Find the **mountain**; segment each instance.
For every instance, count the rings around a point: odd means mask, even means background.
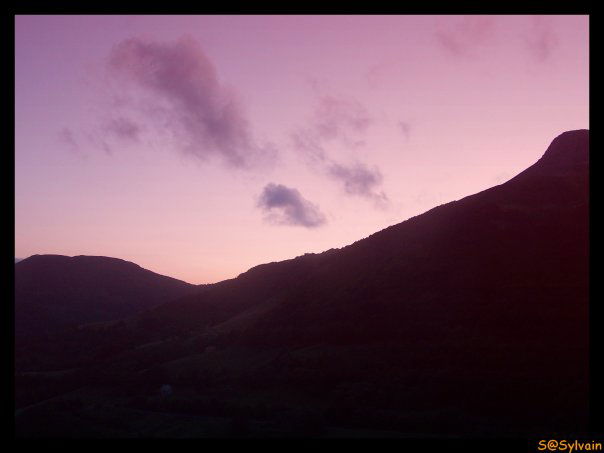
[[[276,424],[278,432],[316,434],[335,429],[390,431],[405,435],[535,435],[539,433],[578,433],[586,428],[588,400],[589,131],[579,130],[558,135],[538,162],[504,184],[438,207],[340,249],[257,266],[233,279],[207,286],[171,302],[157,306],[121,322],[96,325],[17,350],[17,371],[73,369],[63,384],[79,389],[82,406],[99,387],[109,390],[112,410],[128,410],[261,420]],[[168,384],[176,390],[170,400],[157,395],[157,389]],[[36,432],[30,418],[22,416],[19,424],[26,433]],[[129,426],[120,435],[130,435],[139,428]],[[19,388],[34,385],[30,375]],[[256,424],[257,433],[266,433]]]
[[[15,329],[17,338],[35,336],[59,331],[70,326],[87,323],[107,321],[130,316],[144,310],[187,294],[194,286],[181,281],[154,273],[128,261],[112,258],[92,256],[81,256],[71,257],[56,255],[34,255],[15,264]]]
[[[419,319],[435,328],[444,323],[462,322],[473,311],[485,311],[483,304],[488,302],[492,309],[548,311],[555,307],[572,311],[578,307],[568,303],[568,294],[580,295],[587,290],[588,262],[588,131],[573,131],[558,136],[537,163],[506,183],[468,197],[438,207],[341,249],[316,255],[310,254],[283,262],[260,265],[233,279],[210,286],[204,291],[148,312],[142,316],[185,327],[213,326],[217,330],[243,330],[263,337],[265,342],[302,344],[319,341],[357,342],[404,336],[410,331],[409,321]],[[334,323],[329,330],[320,325],[327,322]]]

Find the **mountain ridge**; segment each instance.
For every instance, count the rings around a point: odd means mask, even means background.
[[[356,241],[338,248],[331,248],[321,252],[312,253],[308,252],[285,260],[262,263],[255,265],[239,274],[235,277],[219,281],[214,283],[195,285],[201,287],[233,280],[257,268],[278,263],[285,262],[309,256],[316,256],[341,250],[382,232],[428,213],[443,206],[462,201],[467,198],[476,196],[484,192],[504,186],[522,176],[529,170],[547,165],[551,166],[555,162],[554,166],[563,167],[569,162],[588,160],[589,152],[582,152],[587,148],[579,146],[581,142],[589,142],[589,129],[578,129],[564,132],[555,137],[542,156],[532,165],[515,176],[502,183],[456,200],[452,200],[433,207],[419,214],[410,217],[402,221],[384,228]],[[29,260],[36,257],[85,258],[97,258],[120,261],[131,264],[143,269],[139,264],[119,258],[102,255],[75,255],[71,256],[56,254],[34,254],[27,258],[16,258],[19,262]],[[580,153],[564,151],[572,146],[577,149]],[[163,276],[188,283],[175,277]]]
[[[149,271],[134,263],[117,258],[80,255],[72,257],[61,255],[34,255],[15,264],[15,325],[17,337],[61,330],[67,326],[90,322],[107,321],[134,314],[138,311],[183,295],[196,287],[185,282]]]
[[[577,192],[574,182],[569,186],[558,181],[558,169],[571,169],[586,163],[585,159],[566,159],[567,165],[551,165],[552,157],[563,155],[557,149],[560,144],[582,142],[588,137],[588,131],[581,130],[564,133],[555,138],[542,157],[534,164],[505,183],[439,206],[361,239],[339,249],[333,249],[317,254],[307,254],[280,262],[265,263],[251,268],[234,279],[226,280],[209,286],[207,291],[189,296],[179,302],[194,310],[195,300],[203,299],[203,295],[214,290],[220,292],[222,288],[231,285],[241,285],[248,281],[265,279],[277,285],[300,272],[309,272],[314,264],[323,265],[332,258],[348,255],[347,262],[356,263],[369,258],[392,255],[393,250],[401,250],[401,253],[411,253],[414,260],[421,260],[424,247],[433,247],[438,239],[441,249],[455,251],[454,247],[446,243],[442,238],[446,236],[454,246],[455,234],[444,220],[453,221],[452,226],[464,222],[464,216],[457,213],[469,209],[483,209],[481,215],[501,216],[507,212],[514,212],[518,197],[526,198],[530,202],[539,205],[539,209],[547,209],[552,198],[558,197],[562,201],[567,201],[564,196],[573,191]],[[585,179],[578,191],[587,194],[587,180]],[[359,255],[361,249],[366,251],[364,258],[354,258],[349,255]],[[427,227],[434,239],[424,233],[423,227]],[[330,287],[329,282],[322,282],[317,286]],[[224,300],[230,299],[228,305],[233,306],[232,298],[224,296]],[[162,312],[162,305],[152,310]],[[554,174],[550,174],[550,168],[556,169]],[[171,304],[170,310],[175,310],[175,304]],[[405,238],[404,244],[400,243],[401,238]],[[247,304],[243,304],[242,309],[247,309]],[[577,154],[570,151],[565,154]],[[562,174],[563,179],[569,175]],[[502,273],[510,272],[502,269]],[[279,274],[271,274],[276,270]]]
[[[76,368],[77,384],[114,386],[115,392],[136,392],[146,403],[131,403],[136,407],[153,407],[164,412],[168,402],[155,403],[153,392],[166,382],[188,395],[176,401],[199,414],[226,413],[255,417],[260,412],[281,419],[304,404],[312,419],[328,419],[330,424],[388,429],[409,433],[525,435],[529,433],[578,432],[586,426],[588,404],[589,234],[589,131],[571,131],[555,138],[539,161],[503,184],[439,206],[344,247],[253,267],[236,278],[199,288],[195,292],[151,308],[119,322],[72,331],[49,342],[33,343],[19,350],[17,370]],[[234,410],[232,400],[243,402]]]

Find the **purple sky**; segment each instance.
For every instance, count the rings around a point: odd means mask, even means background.
[[[111,256],[129,260],[154,271],[198,284],[234,277],[254,265],[342,246],[439,205],[504,182],[537,160],[554,137],[565,130],[588,128],[588,16],[18,16],[16,20],[16,218],[15,257],[25,257],[38,253]]]

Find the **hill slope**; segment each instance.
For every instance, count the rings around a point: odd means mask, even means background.
[[[537,163],[506,183],[460,200],[443,205],[341,249],[307,255],[283,262],[260,265],[233,279],[210,286],[204,291],[149,312],[146,317],[154,313],[166,323],[171,321],[186,327],[215,326],[235,315],[241,319],[246,310],[257,313],[261,305],[266,306],[260,319],[248,319],[249,323],[237,322],[238,328],[256,332],[281,344],[289,336],[300,342],[317,330],[317,339],[328,341],[339,335],[353,341],[403,334],[411,327],[403,324],[423,316],[426,323],[438,323],[444,315],[452,323],[456,315],[483,308],[472,303],[475,297],[493,303],[507,292],[512,298],[499,308],[530,310],[553,309],[558,299],[570,312],[577,308],[561,294],[566,290],[578,294],[587,289],[588,263],[588,131],[574,131],[559,135]],[[326,329],[316,326],[330,319],[340,327]],[[549,302],[535,298],[557,292]]]

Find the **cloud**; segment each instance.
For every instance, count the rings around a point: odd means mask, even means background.
[[[525,38],[525,43],[530,54],[539,62],[543,62],[549,59],[559,44],[559,39],[551,23],[550,18],[542,16],[533,16],[531,24],[531,28]]]
[[[323,95],[318,99],[309,126],[298,130],[293,135],[294,143],[297,149],[304,152],[308,152],[316,157],[323,158],[325,153],[322,145],[336,140],[348,147],[355,148],[365,144],[362,136],[374,121],[367,110],[361,103],[354,99],[328,95]]]
[[[364,78],[369,87],[373,89],[380,87],[383,80],[391,64],[390,62],[381,62],[383,63],[374,64],[370,66],[364,74]]]
[[[148,96],[145,109],[141,107],[142,103],[132,104],[147,121],[152,121],[153,115],[148,115],[149,111],[166,115],[161,124],[155,124],[156,129],[164,129],[175,138],[182,149],[203,160],[211,156],[216,156],[232,167],[249,167],[254,158],[270,150],[268,146],[262,147],[257,144],[252,136],[248,120],[235,92],[220,82],[215,67],[197,42],[186,35],[174,42],[158,42],[140,38],[131,38],[120,42],[112,48],[107,61],[107,67],[111,78],[120,82],[127,81],[136,89]],[[113,134],[130,139],[137,137],[141,128],[122,118],[114,121],[111,130]]]
[[[120,117],[110,119],[106,125],[106,131],[120,139],[126,140],[137,141],[139,140],[139,136],[141,132],[141,126],[133,120],[126,118]]]
[[[410,138],[411,128],[411,124],[408,122],[402,121],[398,121],[398,125],[401,131],[407,140]]]
[[[506,31],[506,27],[497,27],[496,18],[491,16],[473,16],[464,16],[457,22],[440,27],[434,34],[436,41],[443,51],[457,57],[466,57],[477,56],[488,45],[497,44],[495,38],[499,35],[499,43],[504,37],[507,43],[512,37],[519,37],[523,39],[524,49],[536,62],[544,62],[550,58],[559,44],[559,39],[550,16],[532,16],[527,30],[522,34],[503,36]],[[512,33],[516,29],[509,29]]]
[[[328,158],[323,143],[311,129],[300,129],[291,134],[291,138],[293,143],[294,149],[312,162],[317,163],[323,162]]]
[[[451,26],[446,27],[435,32],[435,38],[442,49],[448,53],[459,57],[473,54],[476,49],[489,42],[492,38],[494,34],[495,23],[494,18],[487,16],[463,16],[459,22]]]
[[[263,191],[258,200],[258,207],[265,211],[267,220],[275,224],[303,226],[303,227],[312,228],[320,226],[326,223],[325,217],[321,212],[318,206],[303,198],[299,191],[294,188],[289,188],[283,185],[271,183],[264,187]]]
[[[352,195],[356,195],[372,199],[378,204],[383,205],[389,200],[383,191],[377,191],[377,188],[381,185],[383,177],[377,166],[372,169],[361,163],[357,163],[350,166],[346,166],[336,163],[331,163],[328,168],[329,174],[334,178],[342,182],[346,193]]]
[[[65,145],[73,151],[79,151],[80,147],[78,143],[75,138],[72,130],[64,126],[58,133],[58,138],[59,142]]]
[[[309,165],[319,169],[323,175],[342,184],[345,194],[370,198],[382,205],[388,201],[385,193],[376,191],[382,182],[382,175],[378,168],[370,169],[364,164],[359,162],[347,165],[333,159],[328,151],[329,147],[337,144],[349,149],[359,148],[365,145],[364,138],[367,130],[373,124],[373,119],[365,107],[355,99],[329,95],[324,95],[319,97],[308,125],[297,130],[291,135],[294,149],[306,158]]]
[[[372,119],[364,106],[355,100],[332,96],[323,96],[319,101],[316,107],[314,128],[320,138],[328,140],[338,138],[347,138],[349,133],[365,132],[372,122]]]

